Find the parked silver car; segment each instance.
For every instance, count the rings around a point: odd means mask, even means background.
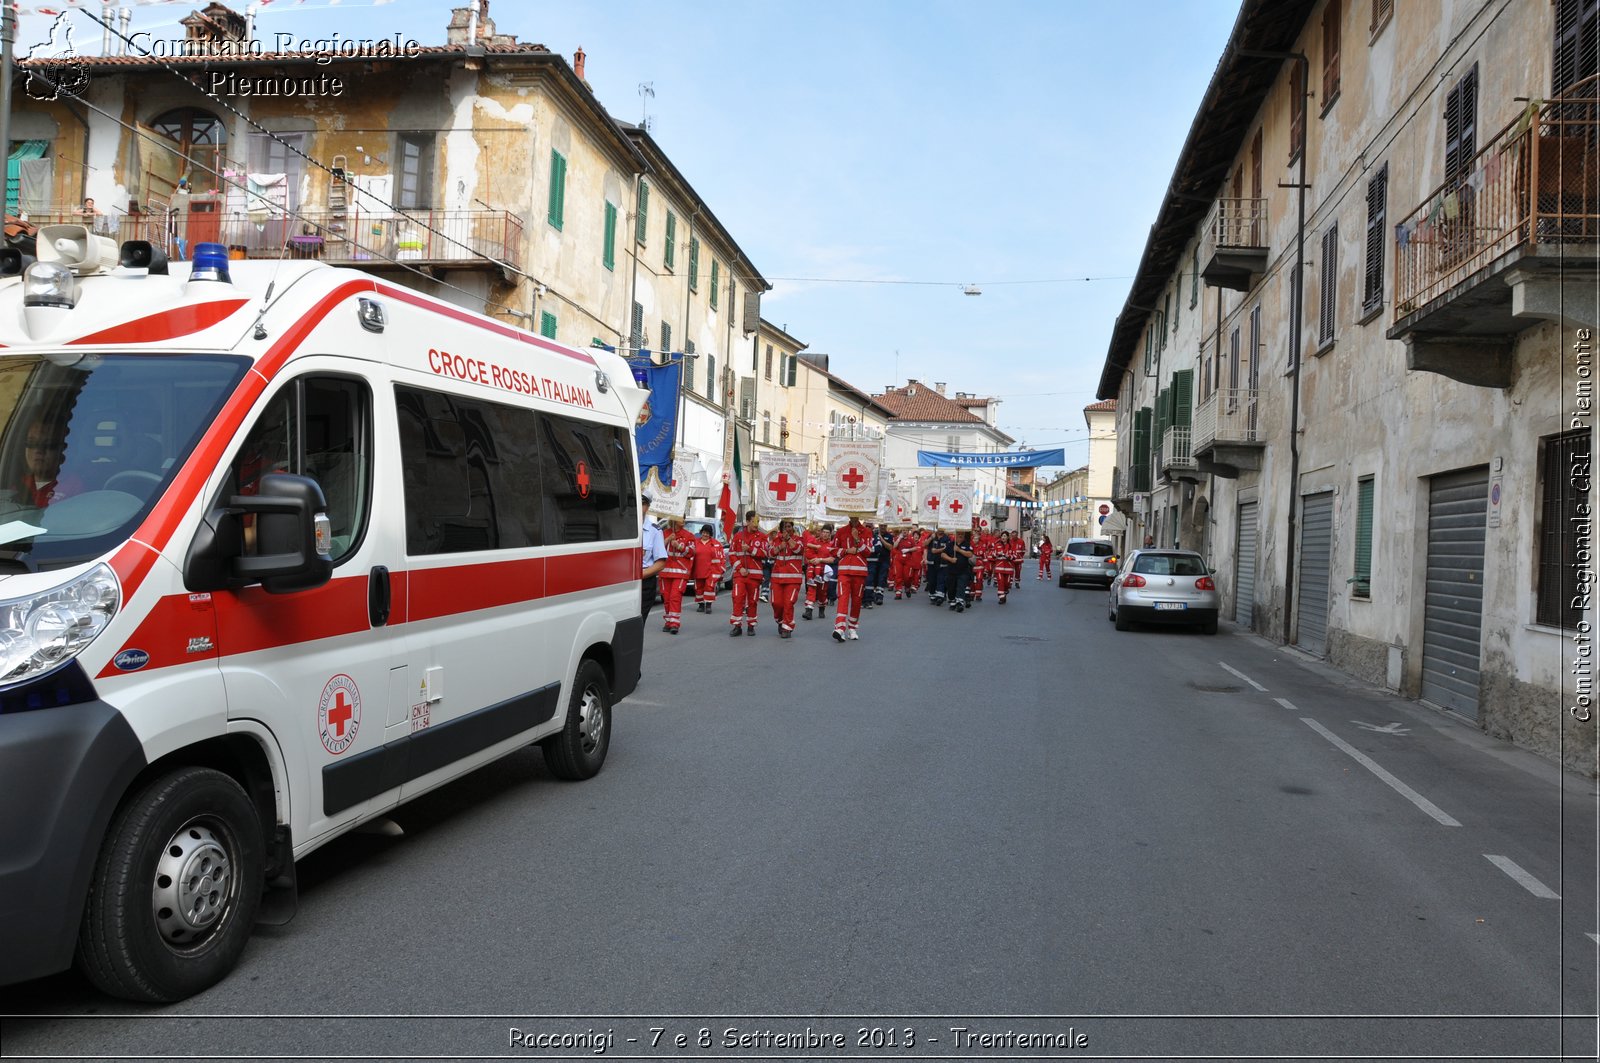
[[[1128,555],[1109,590],[1108,617],[1120,632],[1128,630],[1135,621],[1200,627],[1207,634],[1216,634],[1219,609],[1219,596],[1210,570],[1201,554],[1185,550],[1140,549]]]
[[[1057,585],[1064,588],[1074,581],[1094,581],[1109,587],[1118,573],[1118,559],[1112,542],[1108,539],[1070,538],[1060,554],[1060,572]]]

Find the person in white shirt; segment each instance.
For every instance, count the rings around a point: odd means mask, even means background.
[[[641,587],[641,616],[647,618],[658,592],[657,575],[667,564],[667,552],[663,534],[649,517],[649,508],[653,500],[649,494],[641,494],[641,519],[642,558]]]

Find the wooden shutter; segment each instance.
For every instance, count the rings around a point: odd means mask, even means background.
[[[1386,239],[1387,163],[1385,163],[1369,181],[1366,195],[1367,217],[1362,308],[1364,313],[1375,309],[1383,303],[1384,250]]]
[[[1322,241],[1320,298],[1318,335],[1319,345],[1333,341],[1335,331],[1337,294],[1336,290],[1337,276],[1337,222],[1324,233]]]
[[[1251,197],[1258,200],[1263,197],[1263,130],[1258,127],[1253,138],[1250,154],[1251,182]],[[1257,241],[1250,246],[1264,246],[1264,241]]]
[[[1372,560],[1374,481],[1371,477],[1359,481],[1358,488],[1354,569],[1353,574],[1353,594],[1363,597],[1370,597],[1370,583]]]
[[[675,268],[676,224],[677,220],[675,214],[669,210],[666,214],[665,228],[664,267],[667,271]]]
[[[548,205],[548,223],[560,231],[564,220],[564,189],[567,160],[559,152],[551,150],[550,185]]]
[[[1233,389],[1240,388],[1240,371],[1241,335],[1239,327],[1231,330],[1229,342],[1230,346],[1230,355],[1228,381],[1228,388]]]
[[[646,243],[648,207],[650,189],[648,183],[641,179],[639,187],[636,228],[636,242],[642,244]]]
[[[1453,184],[1464,178],[1476,153],[1476,120],[1477,66],[1475,64],[1447,94],[1445,110],[1446,136],[1445,171],[1446,184]]]
[[[1393,10],[1393,0],[1372,0],[1372,15],[1369,32],[1375,34],[1389,19]]]
[[[1340,0],[1329,0],[1323,15],[1323,106],[1327,106],[1338,92],[1340,87],[1341,5]]]
[[[662,321],[660,328],[660,349],[664,352],[670,352],[671,348],[671,327],[668,322]]]
[[[1153,446],[1159,448],[1164,441],[1166,430],[1170,425],[1170,389],[1163,389],[1158,392],[1155,410],[1155,426],[1153,438]]]
[[[1150,436],[1152,413],[1150,407],[1142,407],[1136,413],[1134,418],[1132,467],[1130,490],[1149,491],[1150,477]]]
[[[1554,23],[1554,58],[1552,70],[1552,95],[1559,96],[1572,86],[1596,74],[1600,57],[1596,54],[1600,46],[1600,0],[1556,0],[1556,13]]]
[[[541,312],[540,327],[540,334],[546,338],[553,339],[557,339],[557,320],[554,314],[547,312]]]
[[[1190,304],[1191,309],[1197,306],[1198,300],[1200,268],[1199,261],[1199,248],[1197,244],[1193,250],[1191,266],[1192,270],[1191,281]]]
[[[699,285],[698,271],[699,265],[699,243],[697,238],[691,238],[689,252],[689,278],[688,285],[691,292],[697,292]]]
[[[789,355],[787,361],[786,386],[792,387],[796,386],[798,357],[797,355]]]
[[[1291,66],[1291,75],[1290,84],[1291,100],[1290,161],[1296,160],[1304,149],[1305,137],[1305,83],[1303,65],[1295,61]]]
[[[630,347],[635,351],[643,347],[644,330],[643,321],[643,306],[635,301],[633,306],[630,336]]]
[[[1174,427],[1189,428],[1192,423],[1192,410],[1194,398],[1194,370],[1182,370],[1174,373],[1172,381],[1172,423]]]
[[[714,310],[718,308],[719,298],[719,263],[714,258],[711,265],[710,280],[709,301],[710,307]]]
[[[615,270],[615,251],[618,211],[615,205],[607,201],[604,205],[604,225],[603,266],[608,270]]]

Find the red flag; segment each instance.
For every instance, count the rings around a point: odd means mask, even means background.
[[[718,505],[720,511],[721,523],[725,538],[731,539],[735,523],[730,485],[725,481],[722,486],[722,490]]]

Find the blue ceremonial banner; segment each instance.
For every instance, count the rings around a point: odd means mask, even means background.
[[[630,366],[637,381],[651,393],[639,414],[635,430],[641,482],[647,477],[651,468],[657,469],[658,478],[664,483],[671,481],[673,448],[676,435],[682,362],[675,360],[668,365],[660,366],[631,362]]]
[[[924,467],[963,467],[1019,468],[1065,465],[1064,447],[1048,450],[988,453],[918,451],[918,465]]]

